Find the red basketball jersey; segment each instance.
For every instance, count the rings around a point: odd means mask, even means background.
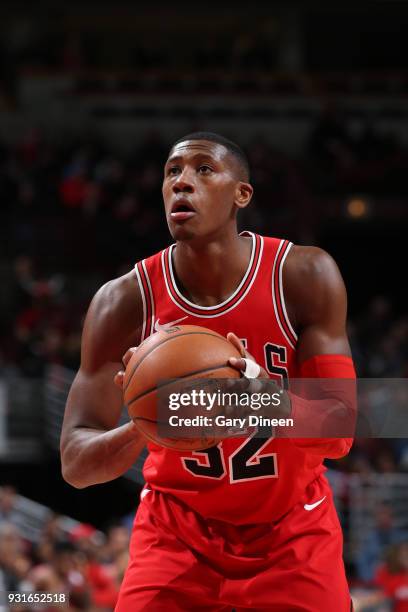
[[[287,439],[276,439],[272,436],[266,439],[258,438],[225,439],[215,447],[201,451],[176,451],[148,443],[149,454],[144,465],[144,478],[150,487],[169,493],[179,498],[202,516],[239,524],[268,522],[277,520],[303,498],[307,486],[325,469],[321,457],[303,452]],[[296,349],[297,337],[287,315],[283,291],[282,272],[285,260],[292,244],[286,240],[265,237],[245,232],[252,240],[251,258],[245,275],[234,293],[222,303],[211,307],[198,306],[184,298],[176,284],[172,261],[174,245],[137,264],[135,270],[143,300],[144,315],[142,341],[166,323],[188,324],[207,327],[225,336],[230,330],[243,340],[248,350],[273,378],[280,380],[296,376]]]

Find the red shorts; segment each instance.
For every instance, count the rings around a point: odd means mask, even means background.
[[[305,498],[278,522],[267,524],[236,526],[221,521],[205,520],[171,495],[152,490],[145,489],[135,520],[130,546],[130,558],[119,596],[116,612],[191,612],[242,611],[246,610],[276,612],[351,612],[351,602],[342,557],[342,533],[329,486],[322,475],[308,487]]]

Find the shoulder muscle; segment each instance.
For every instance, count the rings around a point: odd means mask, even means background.
[[[337,354],[350,355],[350,349],[346,332],[347,299],[344,283],[339,270],[332,257],[322,250],[314,247],[299,247],[292,247],[285,264],[284,273],[284,288],[289,314],[292,318],[292,322],[296,327],[299,337],[297,352],[298,361],[301,362],[315,355],[324,354]]]
[[[314,323],[322,323],[334,318],[344,325],[346,316],[347,304],[347,298],[344,283],[337,265],[332,257],[322,249],[314,247],[293,246],[285,263],[284,274],[284,283],[285,297],[290,307],[290,312],[294,319],[294,323],[299,330]]]
[[[100,288],[93,298],[86,317],[83,333],[81,359],[81,369],[92,371],[96,370],[107,362],[120,362],[123,355],[130,346],[138,345],[140,338],[140,332],[143,320],[142,300],[134,272],[131,272],[121,277],[110,281]]]

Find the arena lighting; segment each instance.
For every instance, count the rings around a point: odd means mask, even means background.
[[[363,198],[356,197],[351,199],[347,202],[346,208],[348,216],[354,219],[359,219],[363,218],[367,216],[369,212],[369,204],[367,200]]]

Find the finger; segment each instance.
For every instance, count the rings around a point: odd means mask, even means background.
[[[230,357],[228,361],[231,366],[238,370],[242,372],[244,372],[246,367],[246,363],[244,358],[242,358]]]
[[[134,353],[136,352],[137,348],[138,347],[132,347],[127,350],[122,359],[122,361],[125,367],[126,367]]]
[[[261,372],[261,368],[258,363],[251,359],[244,359],[245,363],[245,368],[243,371],[245,377],[250,379],[254,379],[258,377],[259,376]]]
[[[229,332],[227,335],[227,340],[239,351],[243,358],[246,356],[246,350],[242,342],[233,332]]]
[[[115,375],[114,380],[115,385],[116,385],[122,389],[123,389],[124,378],[125,372],[121,370]]]
[[[249,358],[253,360],[254,361],[256,361],[254,357],[249,352],[245,347],[241,340],[232,332],[227,333],[227,340],[229,340],[241,354],[244,358]]]
[[[246,358],[239,358],[231,357],[228,361],[231,366],[240,371],[243,375],[249,379],[256,378],[262,378],[269,379],[269,376],[265,369],[260,366],[255,360]]]

